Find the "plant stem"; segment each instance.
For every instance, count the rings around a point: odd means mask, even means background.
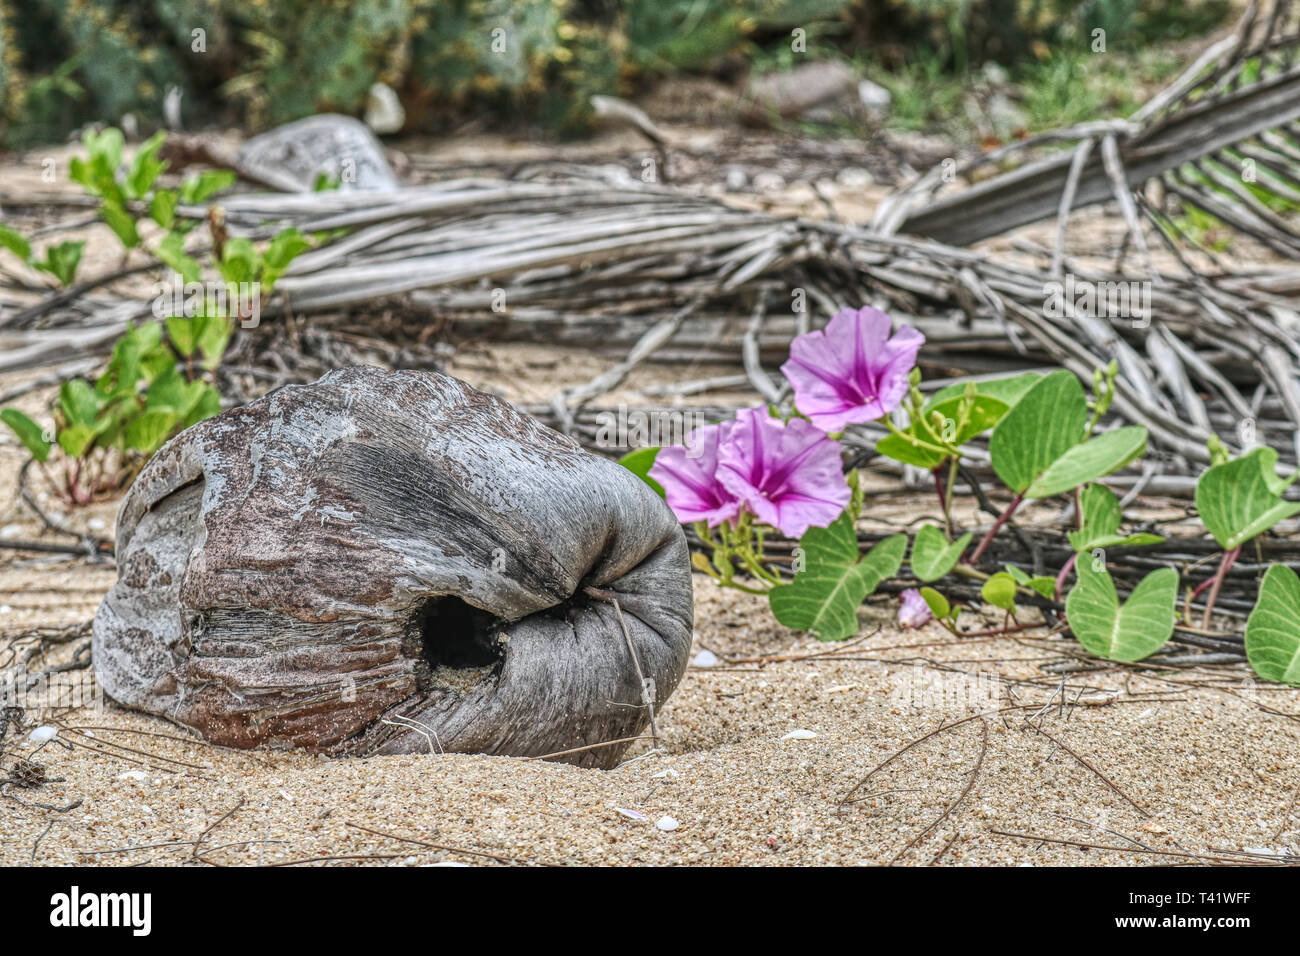
[[[1218,596],[1223,580],[1242,550],[1240,545],[1224,553],[1216,574],[1215,574],[1202,619],[1202,628],[1207,631],[1210,629],[1212,612]]]
[[[1017,494],[1010,504],[997,518],[992,526],[980,542],[975,552],[967,563],[973,566],[977,565],[979,560],[997,533],[1017,509],[1023,500],[1023,492]]]
[[[1079,554],[1076,551],[1067,561],[1057,576],[1055,590],[1055,597],[1059,601],[1066,578],[1075,565]]]
[[[952,527],[949,509],[948,497],[945,491],[945,486],[942,474],[942,464],[932,469],[936,492],[939,498],[944,519],[946,537],[951,541],[952,535]]]

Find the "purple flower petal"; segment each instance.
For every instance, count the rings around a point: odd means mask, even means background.
[[[824,328],[795,338],[791,345],[790,358],[781,368],[794,389],[796,408],[824,432],[838,432],[848,424],[877,420],[897,407],[908,392],[908,377],[925,337],[911,327],[903,326],[891,337],[889,315],[870,307],[857,310],[840,310]]]
[[[718,448],[717,479],[763,522],[773,526],[789,537],[798,538],[811,526],[826,527],[842,513],[852,495],[843,476],[839,445],[809,423],[798,418],[786,424],[770,417],[764,408],[739,411],[734,427],[725,435]]]
[[[660,450],[648,474],[664,488],[666,501],[681,523],[707,521],[710,528],[737,516],[741,502],[717,480],[718,449],[725,432],[733,427],[731,422],[720,425],[702,426],[691,433],[689,446],[667,446]]]
[[[897,619],[900,626],[905,629],[919,628],[932,620],[933,616],[929,606],[920,593],[918,589],[912,588],[901,592],[901,604]]]

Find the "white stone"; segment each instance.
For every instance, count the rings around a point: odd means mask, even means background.
[[[692,663],[694,666],[707,668],[716,666],[720,660],[710,651],[706,649],[702,651],[693,658]]]
[[[785,735],[782,740],[808,740],[817,738],[819,735],[812,731],[804,729],[796,729]]]

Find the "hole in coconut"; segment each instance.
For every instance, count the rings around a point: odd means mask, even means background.
[[[420,636],[423,656],[436,683],[457,685],[476,682],[490,675],[504,660],[505,647],[497,639],[504,625],[500,619],[453,596],[445,596],[428,600],[414,620]]]

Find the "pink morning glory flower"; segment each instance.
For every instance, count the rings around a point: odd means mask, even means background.
[[[733,426],[724,436],[718,450],[717,478],[761,521],[775,527],[788,537],[799,538],[810,526],[827,527],[843,512],[851,495],[842,471],[840,446],[808,422],[797,418],[786,424],[769,416],[765,408],[740,410]]]
[[[902,326],[891,336],[891,319],[882,311],[868,307],[857,310],[845,309],[837,313],[823,330],[816,330],[797,337],[791,342],[790,358],[781,368],[794,390],[796,408],[826,433],[840,432],[847,424],[874,421],[894,410],[909,390],[908,379],[925,336],[909,326]]]
[[[929,606],[920,593],[918,589],[910,588],[901,592],[901,604],[897,618],[899,625],[904,629],[912,629],[921,627],[930,621],[933,616]]]
[[[706,520],[710,527],[736,517],[740,509],[739,499],[719,482],[717,475],[719,444],[735,423],[728,422],[718,425],[701,426],[691,433],[689,446],[678,445],[661,448],[648,474],[664,488],[667,503],[682,524]]]

